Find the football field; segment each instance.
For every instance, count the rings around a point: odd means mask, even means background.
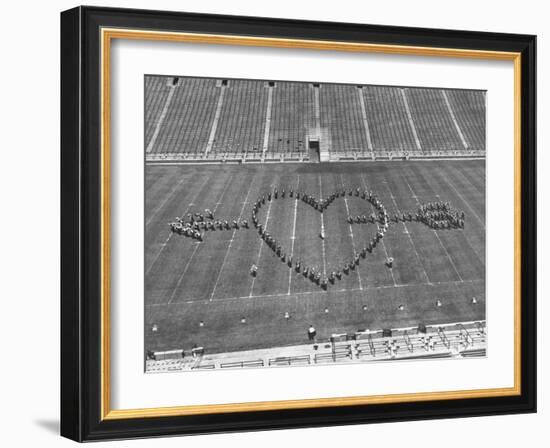
[[[332,334],[368,329],[394,328],[485,319],[485,160],[445,160],[441,161],[404,161],[307,164],[278,163],[270,164],[146,164],[145,173],[145,349],[154,351],[203,347],[209,353],[265,348],[306,343],[309,324],[316,328],[318,339],[327,339]],[[343,188],[369,190],[376,194],[391,217],[396,213],[415,212],[419,204],[445,200],[466,215],[464,229],[435,230],[419,222],[392,222],[380,243],[352,270],[325,290],[281,261],[262,239],[255,228],[206,231],[202,242],[171,232],[168,224],[176,217],[211,209],[216,219],[251,221],[253,207],[257,199],[275,188],[298,191],[322,199]],[[288,194],[284,198],[268,201],[258,210],[258,220],[282,246],[286,254],[324,274],[338,270],[376,234],[377,223],[348,224],[347,215],[370,215],[374,210],[370,203],[354,195],[338,198],[322,213]],[[393,269],[384,265],[388,256],[394,258]],[[253,263],[259,268],[254,278],[249,272]]]

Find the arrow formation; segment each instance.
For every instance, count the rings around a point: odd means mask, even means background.
[[[329,284],[333,285],[347,275],[359,265],[361,259],[365,259],[368,253],[372,252],[388,230],[391,222],[417,222],[422,223],[435,230],[454,229],[464,229],[465,213],[451,206],[449,202],[438,201],[418,205],[417,209],[411,212],[395,213],[391,218],[382,202],[373,191],[362,189],[338,189],[324,199],[319,199],[304,192],[275,188],[257,198],[252,211],[252,223],[262,239],[278,258],[286,265],[326,290]],[[377,224],[377,232],[370,240],[366,241],[364,247],[358,252],[353,253],[347,262],[328,275],[324,275],[313,267],[307,265],[301,260],[294,260],[292,255],[287,254],[285,249],[267,230],[258,220],[258,212],[268,202],[288,198],[302,201],[322,214],[335,200],[347,196],[361,198],[370,204],[374,210],[370,215],[347,216],[347,223],[352,224]],[[230,221],[226,219],[216,219],[211,211],[207,209],[204,213],[190,213],[184,218],[176,218],[175,222],[169,224],[172,232],[201,241],[207,232],[246,229],[250,228],[247,220],[241,219]],[[257,275],[258,266],[252,265],[250,272],[253,277]],[[393,259],[389,258],[384,262],[390,270],[393,266]],[[324,239],[325,235],[321,231],[320,238]]]

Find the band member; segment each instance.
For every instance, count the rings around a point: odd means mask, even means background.
[[[313,325],[309,325],[311,326],[309,327],[307,333],[309,341],[314,342],[315,342],[316,332],[315,327],[314,329]]]

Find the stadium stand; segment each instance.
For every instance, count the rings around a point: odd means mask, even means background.
[[[225,154],[234,158],[251,151],[256,152],[261,151],[264,134],[267,94],[263,83],[246,80],[231,80],[227,86],[223,86],[225,94],[214,141],[211,151],[216,154]]]
[[[409,120],[400,88],[369,86],[365,86],[362,88],[374,148],[377,153],[397,152],[399,151],[413,153],[422,151],[417,146],[413,129]]]
[[[329,128],[331,138],[330,147],[331,153],[340,153],[344,155],[353,155],[357,153],[364,153],[368,146],[367,138],[362,117],[360,102],[357,92],[358,88],[355,86],[346,85],[326,84],[320,91],[321,126]]]
[[[323,364],[359,361],[380,361],[392,359],[408,359],[485,356],[487,339],[485,320],[469,322],[425,326],[421,324],[415,327],[369,331],[361,330],[351,334],[333,335],[326,343],[293,347],[283,347],[247,352],[225,353],[182,358],[183,354],[181,350],[165,352],[156,352],[147,358],[146,372],[160,372],[164,371],[239,368]],[[293,352],[293,356],[285,356],[283,352]]]
[[[302,83],[278,82],[273,86],[273,94],[271,120],[267,152],[271,154],[283,154],[290,157],[298,157],[306,151],[307,142],[306,138],[307,130],[315,128],[314,94],[310,84]]]
[[[441,151],[450,153],[467,149],[465,148],[443,97],[443,91],[434,89],[403,89],[404,94],[407,98],[423,152],[432,152]]]
[[[305,161],[445,157],[485,157],[485,92],[477,91],[293,82],[146,76],[145,81],[145,143],[147,160],[236,161],[242,162]]]
[[[475,151],[485,151],[485,131],[486,127],[485,106],[485,96],[484,92],[476,91],[458,91],[450,90],[446,92],[457,121],[469,144],[471,149]]]
[[[162,77],[145,77],[145,84],[145,145],[148,146],[153,135],[170,90],[167,79]]]
[[[157,140],[152,152],[164,154],[168,156],[182,154],[195,156],[204,152],[214,117],[216,106],[220,93],[220,89],[216,87],[216,80],[209,79],[181,78],[179,82],[174,88],[174,95],[160,128]]]

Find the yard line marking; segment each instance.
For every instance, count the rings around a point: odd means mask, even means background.
[[[453,111],[446,92],[445,90],[440,90],[441,94],[446,104],[452,120],[456,130],[460,138],[463,145],[464,149],[468,149],[469,147],[464,135],[463,134],[457,121]]]
[[[207,155],[211,150],[214,143],[217,128],[221,113],[223,102],[225,90],[225,86],[221,85],[220,88],[220,95],[217,104],[214,118],[212,126],[206,148],[203,157]]]
[[[266,219],[264,225],[264,230],[267,230],[267,226],[269,221],[271,209],[271,207],[274,201],[274,199],[269,201],[268,209],[266,215]],[[263,239],[260,239],[260,244],[255,265],[258,266],[264,244],[264,243]],[[253,290],[255,283],[256,277],[253,277],[251,286],[249,296],[252,296]],[[277,179],[280,177],[278,176],[275,178]],[[272,184],[270,188],[274,185]]]
[[[446,179],[446,183],[450,185],[453,190],[465,204],[470,210],[472,213],[477,219],[482,226],[485,231],[485,224],[481,218],[479,216],[473,209],[469,204],[469,203],[459,192],[454,186],[452,182],[448,176]]]
[[[167,238],[163,244],[162,244],[160,249],[156,256],[154,258],[152,262],[145,272],[145,276],[147,276],[158,259],[171,238],[174,232],[170,232]],[[182,215],[183,217],[188,212],[190,208],[193,203],[198,197],[198,196],[202,190],[202,189],[207,182],[208,181],[208,177],[206,176],[201,186],[197,192],[191,203],[188,206]]]
[[[449,253],[447,249],[444,245],[438,233],[435,229],[431,229],[432,231],[435,235],[439,242],[441,246],[444,250],[453,268],[459,279],[459,281],[463,281],[462,277],[458,271],[456,266]],[[408,181],[404,178],[405,182],[406,183],[414,198],[418,206],[420,203],[416,194],[410,185]]]
[[[175,91],[175,86],[170,86],[170,90],[168,94],[167,98],[160,116],[156,125],[155,130],[148,145],[147,144],[146,153],[150,153],[153,148],[160,131],[163,122],[166,115],[173,96]]]
[[[404,221],[402,221],[403,226],[415,253],[420,265],[421,266],[428,283],[432,283],[431,282],[427,273],[424,267],[420,256],[413,241],[409,231]],[[397,204],[395,198],[389,185],[389,182],[385,182],[396,211],[396,213],[401,213]],[[418,199],[416,199],[416,200],[418,204]]]
[[[399,288],[433,286],[442,286],[461,285],[471,283],[483,282],[485,278],[480,278],[476,279],[469,279],[461,281],[444,281],[429,283],[424,282],[420,283],[415,283],[391,285],[371,286],[364,287],[362,291],[370,291],[383,290],[393,288]],[[248,296],[230,297],[216,300],[219,301],[236,301],[250,299],[270,299],[275,298],[288,299],[287,293],[276,293],[274,294],[268,294]],[[297,297],[300,296],[315,295],[319,294],[319,290],[312,290],[310,291],[306,291],[293,293],[292,295]],[[205,302],[204,298],[203,300],[191,300],[179,302],[175,302],[168,304],[171,306]],[[351,289],[329,290],[333,293],[360,292],[360,288],[349,288]],[[167,306],[167,303],[152,303],[144,305],[149,308],[163,306]]]
[[[324,229],[324,214],[321,210],[320,216],[321,214],[321,232],[323,236],[323,238],[321,238],[322,242],[323,266],[323,273],[326,278],[326,252],[324,234],[325,234]],[[322,200],[322,184],[320,172],[318,176],[319,182],[319,192],[320,190],[319,198],[319,202],[323,201]]]
[[[355,244],[352,226],[353,225],[349,224],[349,232],[351,239],[352,244],[352,248],[354,252],[354,256],[357,253]],[[360,274],[358,265],[355,271],[357,274],[359,285],[359,289],[363,291],[363,288]],[[344,199],[347,215],[350,216],[350,213],[348,205],[347,197],[345,196],[344,195]],[[343,188],[344,188],[343,181],[343,176],[344,175],[340,174],[340,179],[342,187]]]
[[[220,279],[226,261],[234,240],[235,234],[238,229],[234,229],[232,235],[232,236],[227,249],[220,269],[210,297],[209,301],[212,301]],[[238,221],[240,221],[246,205],[250,192],[252,188],[252,181],[251,181],[244,203],[239,214]]]
[[[194,249],[182,273],[179,278],[177,283],[173,290],[171,295],[167,303],[168,304],[172,303],[172,302],[181,283],[193,259],[195,254],[197,251],[200,245],[196,244]]]
[[[405,91],[405,89],[400,89],[401,96],[402,96],[406,112],[410,126],[412,132],[415,140],[416,146],[418,151],[422,151],[421,143],[420,142],[413,119],[409,106]]]
[[[173,187],[171,191],[162,202],[155,210],[147,220],[146,222],[146,226],[148,226],[153,219],[163,207],[164,207],[168,200],[170,200],[175,192],[176,192],[183,181],[187,180],[186,177],[182,177],[182,179]]]
[[[389,258],[388,252],[385,243],[382,238],[380,241],[383,249],[387,258]],[[397,283],[394,276],[393,269],[389,269],[393,282],[393,287],[397,286]],[[368,188],[365,180],[363,174],[361,174],[361,179],[364,190],[368,190]],[[369,202],[371,209],[372,212],[375,213],[374,206]],[[379,230],[379,226],[377,222],[378,231]]]
[[[295,197],[294,215],[293,222],[293,231],[291,239],[291,257],[293,257],[294,253],[295,237],[297,217],[297,213],[298,199],[299,198]],[[291,287],[292,274],[293,266],[289,267],[289,271],[288,290],[287,295],[290,295]],[[300,175],[298,174],[296,187],[295,191],[298,191],[300,182]]]
[[[175,294],[181,283],[195,254],[199,248],[200,244],[196,244],[191,256],[186,265],[172,293],[168,303],[171,303],[175,296]],[[228,180],[220,197],[222,200],[228,188],[228,186],[232,183],[230,182],[234,176],[233,174]],[[213,213],[215,213],[219,205],[215,205],[217,206],[213,209]],[[222,204],[218,200],[218,204]],[[170,236],[174,233],[171,232]]]

